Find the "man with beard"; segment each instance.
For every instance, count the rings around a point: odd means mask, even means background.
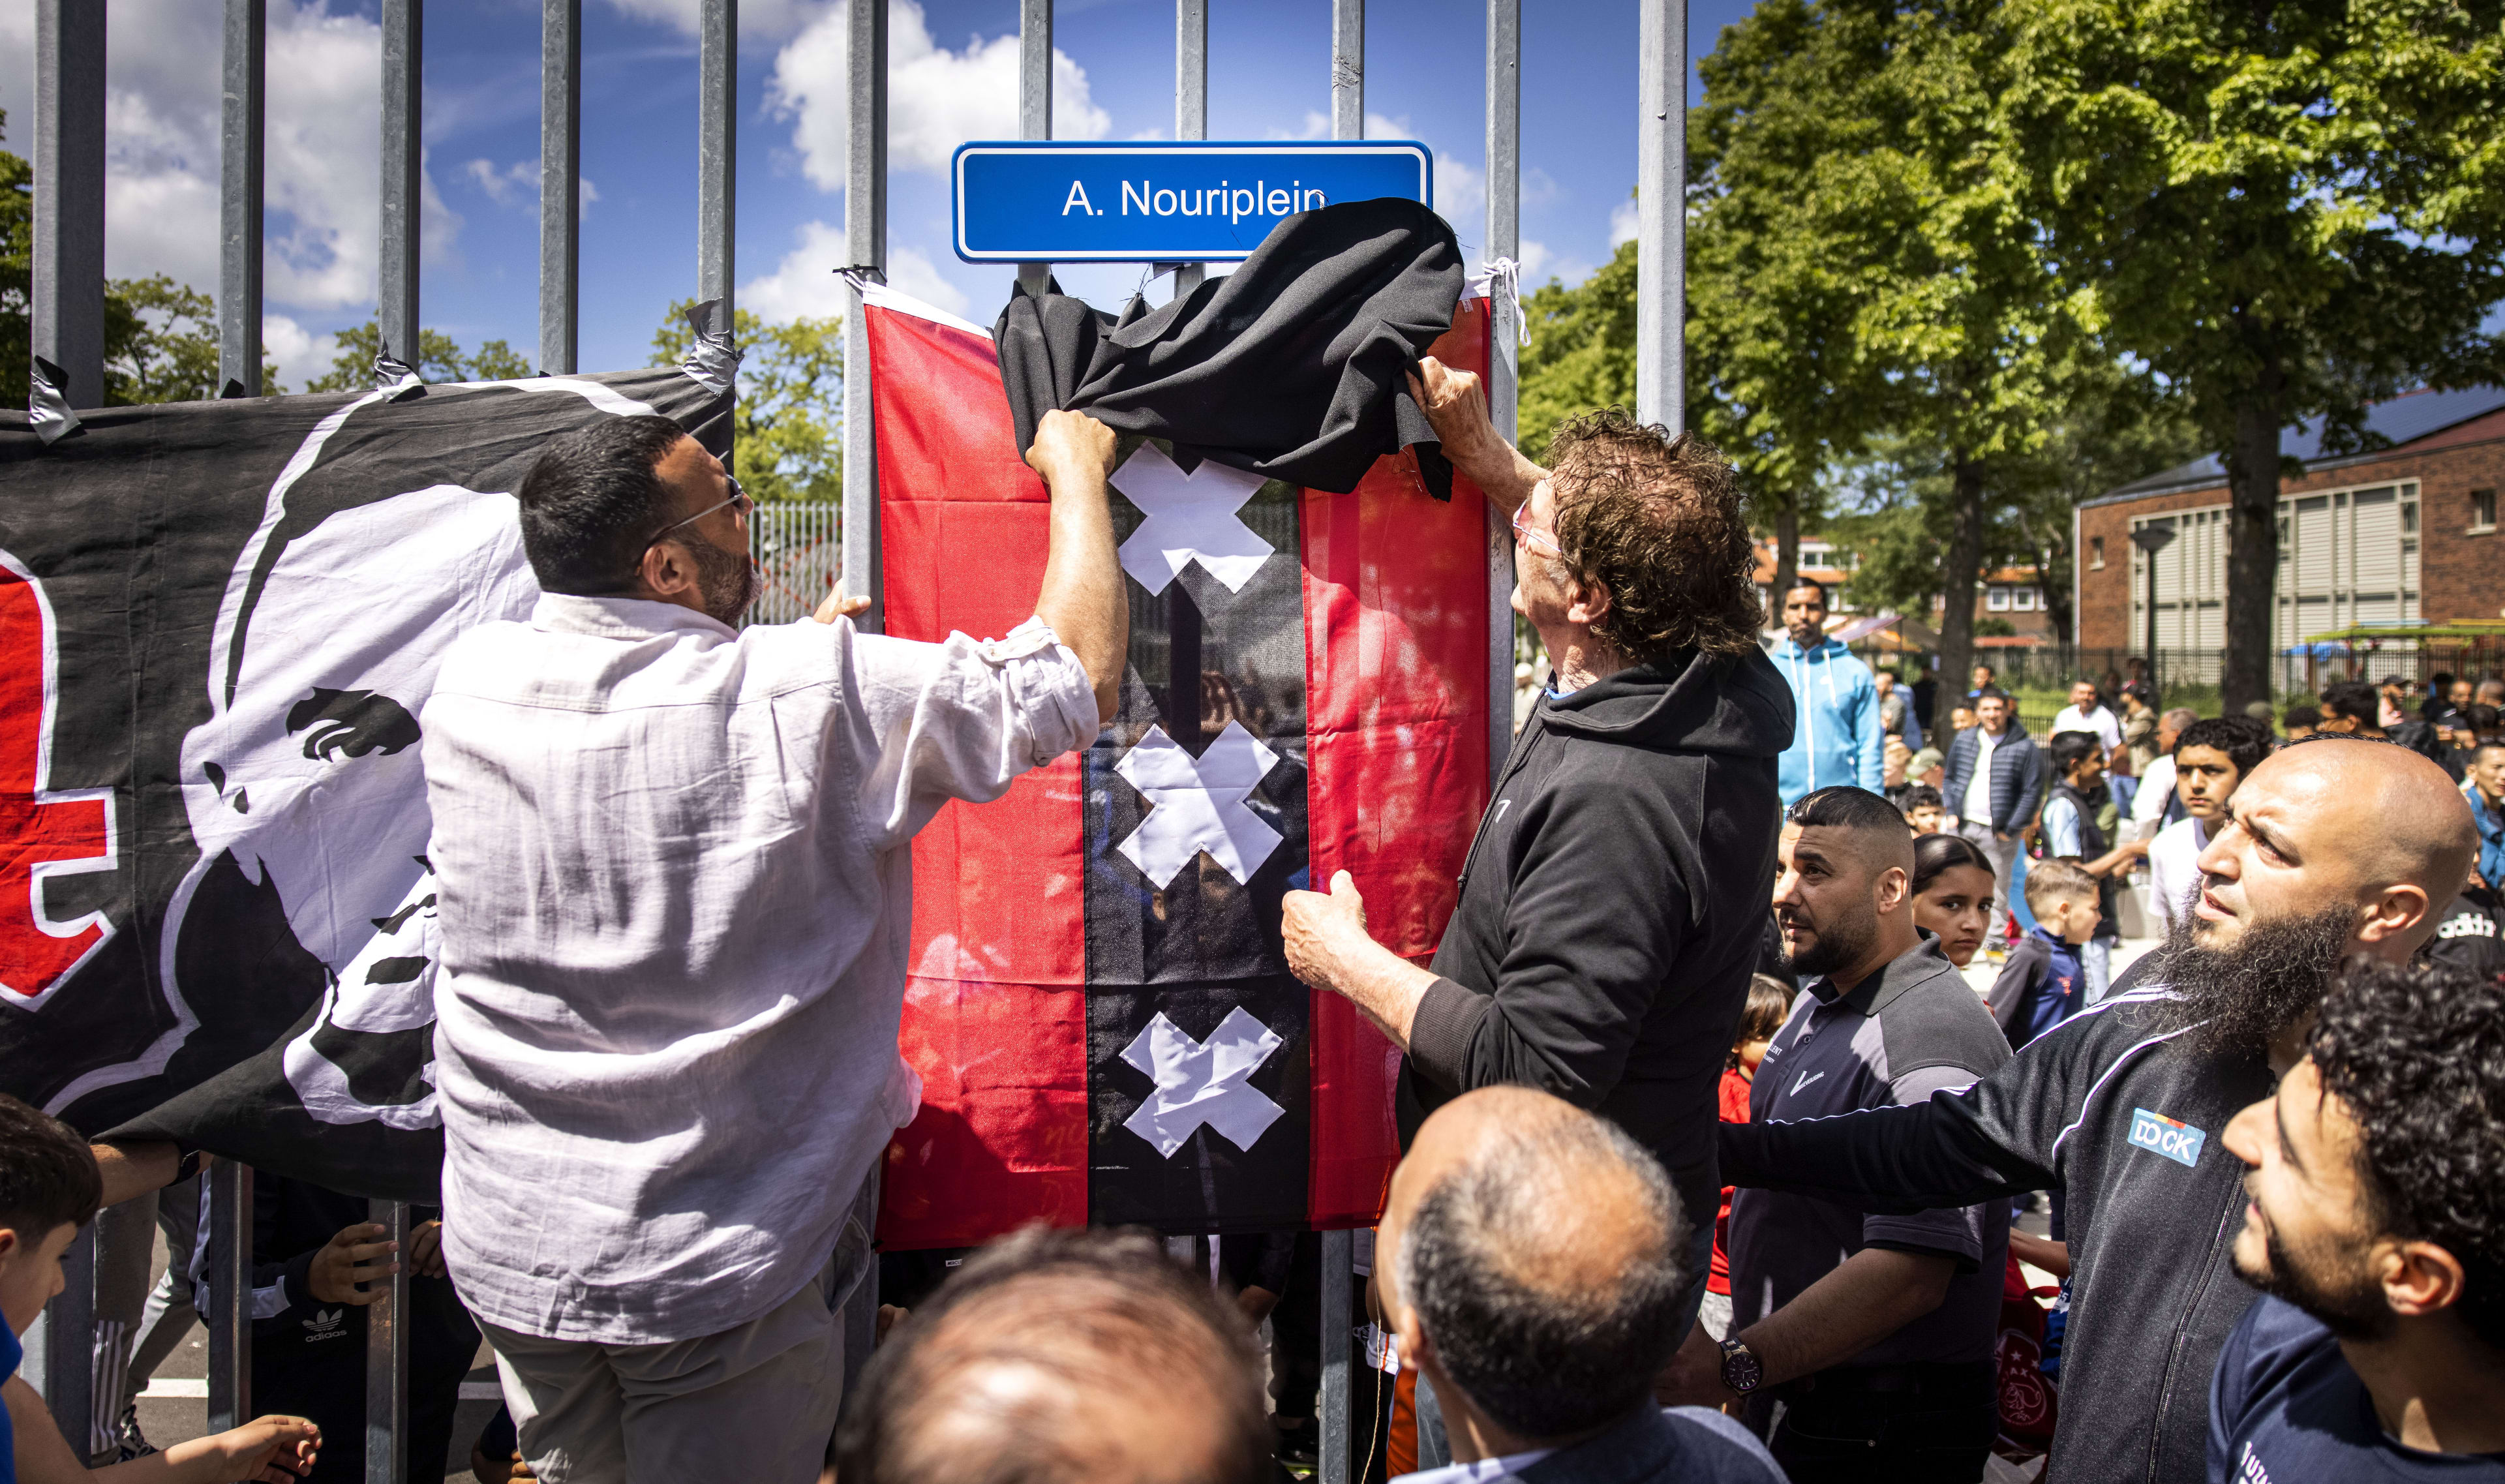
[[[449,649],[422,721],[441,945],[436,1053],[445,1139],[443,1259],[494,1349],[523,1456],[545,1481],[730,1478],[798,1484],[820,1474],[845,1369],[839,1314],[866,1265],[876,1157],[918,1104],[918,1084],[897,1050],[910,924],[910,839],[948,799],[996,799],[1019,774],[1091,742],[1114,709],[1128,622],[1106,494],[1114,436],[1092,418],[1055,410],[1043,418],[1028,460],[1050,487],[1049,550],[1033,618],[999,640],[913,643],[857,631],[832,599],[814,621],[733,628],[756,592],[741,493],[712,455],[664,417],[615,417],[551,443],[517,492],[523,547],[544,590],[529,621],[485,624]]]
[[[2073,1288],[2063,1362],[2063,1406],[2050,1473],[2064,1484],[2120,1481],[2170,1484],[2200,1475],[2206,1450],[2206,1380],[2220,1345],[2252,1297],[2230,1270],[2225,1252],[2243,1206],[2240,1165],[2216,1145],[2229,1118],[2269,1091],[2275,1074],[2297,1060],[2309,1021],[2345,958],[2404,964],[2429,936],[2467,870],[2474,840],[2465,803],[2433,762],[2387,743],[2333,736],[2292,746],[2260,762],[2238,791],[2199,864],[2203,883],[2193,913],[2099,1005],[2063,1024],[1961,1094],[1814,1123],[1723,1125],[1716,1131],[1724,1177],[1735,1184],[1804,1193],[1876,1212],[1906,1212],[2062,1187]]]
[[[2275,1095],[2240,1112],[2224,1130],[2226,1148],[2248,1167],[2249,1205],[2232,1254],[2237,1273],[2264,1294],[2230,1333],[2213,1379],[2208,1466],[2210,1484],[2384,1484],[2400,1481],[2505,1482],[2505,982],[2453,969],[2412,971],[2358,964],[2321,1007],[2308,1057],[2283,1075]]]
[[[2009,1210],[2005,1200],[1912,1214],[1873,1215],[1817,1197],[1746,1188],[1734,1195],[1728,1226],[1734,1332],[1717,1346],[1700,1329],[1690,1336],[1656,1390],[1664,1403],[1744,1407],[1793,1484],[1966,1484],[1981,1477],[1997,1427],[1993,1358],[2002,1299]],[[1913,839],[1901,816],[1876,793],[1839,786],[1805,795],[1785,815],[1774,902],[1792,973],[1816,976],[1769,1045],[1750,1093],[1750,1120],[1787,1124],[1923,1103],[1938,1090],[1963,1088],[2010,1058],[1993,1017],[1912,914]]]

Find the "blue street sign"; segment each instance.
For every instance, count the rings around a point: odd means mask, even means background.
[[[1432,156],[1427,146],[1414,141],[1362,140],[1298,143],[1173,141],[1089,144],[1048,141],[974,142],[958,148],[953,168],[954,246],[967,262],[1228,262],[1244,260],[1281,220],[1299,211],[1338,202],[1394,195],[1432,205]]]

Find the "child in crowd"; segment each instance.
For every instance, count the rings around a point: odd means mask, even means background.
[[[101,1179],[86,1142],[64,1125],[14,1098],[0,1094],[0,1483],[63,1484],[73,1480],[109,1480],[119,1484],[209,1484],[229,1480],[292,1481],[313,1468],[322,1443],[320,1431],[303,1417],[260,1416],[242,1428],[180,1443],[158,1453],[89,1471],[60,1432],[41,1396],[17,1372],[23,1356],[18,1340],[64,1285],[61,1257],[79,1228],[94,1217],[102,1192]]]
[[[1751,1081],[1773,1039],[1788,1017],[1794,992],[1792,986],[1770,974],[1753,974],[1719,1090],[1719,1117],[1723,1122],[1748,1122]],[[1733,1315],[1726,1244],[1733,1187],[1722,1190],[1706,1294],[1700,1312],[1700,1323],[1717,1342],[1728,1334]]]
[[[1915,926],[1938,937],[1943,955],[1961,971],[1969,965],[1980,949],[1991,919],[1995,885],[1990,860],[1978,845],[1961,835],[1918,831],[1910,891]]]
[[[2119,875],[2148,852],[2148,840],[2114,842],[2116,824],[2109,795],[2103,786],[2105,754],[2099,735],[2076,730],[2055,733],[2047,752],[2057,782],[2048,794],[2041,815],[2041,843],[2044,856],[2075,862],[2098,881],[2100,920],[2081,954],[2087,976],[2082,1006],[2102,999],[2110,983],[2110,952],[2120,936],[2116,905]]]
[[[2282,726],[2286,742],[2300,741],[2310,736],[2317,729],[2320,719],[2319,706],[2311,702],[2298,702],[2286,706],[2282,718]]]
[[[2010,954],[1989,996],[1990,1007],[2013,1048],[2022,1047],[2087,1006],[2085,971],[2079,949],[2096,935],[2100,914],[2099,880],[2077,863],[2062,860],[2049,860],[2031,865],[2025,885],[2025,898],[2038,925]]]
[[[1943,827],[1944,800],[1937,788],[1924,784],[1909,788],[1899,803],[1914,833],[1919,837],[1940,834]]]

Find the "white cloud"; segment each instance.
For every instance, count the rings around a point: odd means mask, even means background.
[[[1519,244],[1520,280],[1526,293],[1540,286],[1553,276],[1570,286],[1581,282],[1595,272],[1594,265],[1575,257],[1558,254],[1540,240],[1525,238]]]
[[[845,294],[833,269],[848,263],[842,227],[813,220],[801,226],[798,243],[770,273],[741,284],[738,291],[738,306],[770,321],[785,321],[805,317],[836,318],[845,312]],[[916,248],[902,247],[891,249],[888,278],[893,288],[954,314],[965,315],[970,303],[966,293],[940,275],[931,259]]]
[[[264,343],[270,359],[276,363],[279,383],[292,390],[300,390],[309,379],[329,372],[339,352],[337,336],[332,333],[311,334],[290,316],[265,313],[264,324]]]
[[[525,194],[534,205],[538,197],[538,168],[535,161],[517,161],[501,171],[491,160],[475,158],[464,164],[463,171],[479,191],[499,205],[512,204]]]
[[[889,160],[891,168],[944,174],[953,149],[970,139],[1017,136],[1018,43],[1015,34],[970,38],[962,52],[936,45],[916,0],[891,0],[889,44]],[[842,6],[826,11],[779,52],[768,85],[769,105],[779,117],[794,120],[794,140],[807,177],[822,190],[840,191],[847,181],[849,23]],[[1053,79],[1053,132],[1058,138],[1098,139],[1110,133],[1111,116],[1092,101],[1086,70],[1056,49]]]
[[[1632,196],[1612,208],[1609,220],[1609,244],[1613,252],[1616,248],[1636,239],[1639,234],[1636,200]]]
[[[829,7],[827,0],[742,0],[738,24],[743,41],[779,41],[796,33],[825,14]],[[666,24],[690,37],[696,34],[701,0],[609,0],[611,9],[632,18]]]
[[[267,15],[267,111],[265,120],[266,295],[270,304],[329,311],[372,302],[378,262],[379,30],[375,20],[330,10],[335,0],[271,0]],[[107,273],[119,278],[165,273],[195,288],[214,291],[218,258],[220,8],[200,0],[117,0],[108,13]],[[462,219],[443,203],[430,175],[422,183],[421,252],[430,265],[454,260]],[[31,67],[0,67],[0,106],[9,112],[12,148],[31,153]],[[0,4],[0,55],[32,57],[32,5]]]

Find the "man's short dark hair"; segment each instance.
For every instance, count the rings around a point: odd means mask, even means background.
[[[612,596],[634,591],[641,556],[674,512],[670,492],[655,471],[659,461],[688,434],[670,418],[650,414],[603,418],[552,442],[533,465],[517,492],[524,551],[545,592]]]
[[[1853,786],[1832,786],[1813,791],[1794,802],[1785,813],[1785,823],[1801,827],[1882,832],[1908,838],[1910,829],[1902,812],[1879,794]]]
[[[2393,967],[2356,959],[2323,1002],[2311,1037],[2311,1054],[2325,1089],[2342,1100],[2362,1134],[2361,1182],[2382,1232],[2439,1245],[2464,1265],[2468,1276],[2457,1307],[2471,1331],[2490,1348],[2505,1348],[2505,978],[2452,966]]]
[[[1907,817],[1917,810],[1924,807],[1945,808],[1943,796],[1938,789],[1927,785],[1916,785],[1909,788],[1902,796],[1901,810]]]
[[[2240,780],[2272,753],[2275,739],[2266,724],[2245,716],[2202,719],[2185,727],[2178,735],[2173,755],[2179,760],[2185,748],[2206,747],[2224,754],[2238,770]]]
[[[1530,1440],[1560,1438],[1615,1421],[1649,1399],[1654,1377],[1685,1337],[1673,1325],[1696,1275],[1681,1268],[1686,1233],[1676,1193],[1657,1159],[1613,1123],[1586,1113],[1506,1136],[1510,1147],[1482,1150],[1432,1187],[1420,1205],[1396,1255],[1401,1290],[1451,1381],[1496,1422]],[[1605,1160],[1634,1175],[1648,1236],[1614,1271],[1579,1273],[1574,1290],[1562,1293],[1516,1279],[1508,1253],[1557,1223],[1557,1201],[1571,1197],[1542,1172],[1592,1168]]]
[[[1552,441],[1550,457],[1558,537],[1565,566],[1580,580],[1605,585],[1611,602],[1593,633],[1617,652],[1639,662],[1655,662],[1685,649],[1727,657],[1754,650],[1761,612],[1753,578],[1756,553],[1744,514],[1736,473],[1713,446],[1694,436],[1638,422],[1622,409],[1608,408],[1564,422]]]
[[[2318,728],[2320,722],[2320,706],[2295,703],[2285,708],[2282,717],[2282,724],[2285,730],[2291,733]]]
[[[1182,1462],[1213,1484],[1268,1484],[1275,1434],[1264,1413],[1250,1335],[1240,1317],[1216,1296],[1206,1276],[1179,1266],[1146,1232],[1032,1228],[1004,1239],[972,1256],[872,1355],[836,1435],[839,1475],[849,1484],[1124,1484],[1107,1464],[1124,1455],[1096,1413],[1135,1413],[1144,1405],[1172,1399],[1204,1432],[1209,1458]],[[970,1385],[987,1371],[1017,1374],[1032,1404],[1006,1406],[992,1389]]]
[[[61,1122],[12,1096],[0,1093],[0,1226],[15,1230],[21,1245],[32,1248],[60,1227],[84,1225],[98,1211],[102,1192],[101,1177],[87,1141]]]
[[[1796,577],[1785,588],[1783,595],[1787,601],[1791,592],[1809,588],[1817,592],[1819,606],[1824,608],[1829,606],[1829,596],[1827,586],[1820,581],[1804,577]]]
[[[2361,726],[2380,728],[2381,694],[2377,688],[2368,683],[2351,681],[2333,684],[2325,688],[2321,694],[2321,706],[2337,716],[2356,721]]]
[[[2048,743],[2047,752],[2057,778],[2064,777],[2084,760],[2102,753],[2102,745],[2099,734],[2075,730],[2064,730],[2054,735]]]
[[[2505,713],[2496,707],[2483,703],[2475,703],[2462,713],[2463,725],[2477,737],[2485,738],[2495,735],[2499,731],[2500,722],[2505,722]]]
[[[1980,688],[1970,698],[1977,707],[1986,700],[1997,700],[2008,702],[2011,698],[2007,691],[1995,686],[1987,685]]]

